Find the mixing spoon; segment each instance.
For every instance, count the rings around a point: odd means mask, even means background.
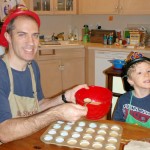
[[[84,106],[85,106],[90,103],[90,104],[94,105],[98,105],[102,103],[100,102],[96,102],[92,100],[89,98],[85,98],[84,101]]]

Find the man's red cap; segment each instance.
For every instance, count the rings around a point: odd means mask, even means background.
[[[9,24],[11,20],[17,17],[17,16],[26,15],[33,17],[37,23],[40,28],[40,21],[39,16],[35,13],[27,9],[25,6],[21,5],[19,6],[14,10],[14,9],[10,11],[10,13],[5,20],[2,27],[0,37],[0,45],[7,48],[8,47],[8,43],[5,37],[4,38],[4,34],[6,31],[7,25]]]

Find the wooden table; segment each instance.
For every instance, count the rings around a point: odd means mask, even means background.
[[[75,148],[70,148],[62,146],[58,146],[50,144],[44,144],[40,139],[40,137],[44,132],[47,128],[44,128],[38,132],[28,137],[18,140],[4,144],[3,143],[0,147],[0,150],[71,150],[78,150]],[[145,138],[150,138],[150,129],[134,125],[132,125],[122,122],[115,121],[109,120],[100,120],[99,122],[103,123],[107,123],[118,124],[122,126],[123,127],[123,131],[120,148],[119,150],[123,150],[123,147],[125,143],[132,139],[139,140]]]

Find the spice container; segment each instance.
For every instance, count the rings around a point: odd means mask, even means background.
[[[120,39],[119,42],[120,45],[122,45],[122,39]]]
[[[112,45],[113,43],[113,35],[111,33],[108,38],[108,45]]]
[[[105,33],[103,39],[103,44],[106,45],[107,45],[107,35]]]

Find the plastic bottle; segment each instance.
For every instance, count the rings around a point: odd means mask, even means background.
[[[105,34],[103,38],[104,44],[105,45],[107,45],[107,35]]]
[[[83,42],[86,43],[90,41],[90,38],[88,25],[84,25],[84,29]]]
[[[127,44],[130,44],[130,36],[127,36],[126,40]]]
[[[84,25],[84,34],[88,34],[89,30],[88,25]]]
[[[83,38],[83,42],[86,43],[88,42],[88,35],[86,33]]]
[[[110,33],[108,40],[108,44],[111,45],[113,44],[113,35]]]

